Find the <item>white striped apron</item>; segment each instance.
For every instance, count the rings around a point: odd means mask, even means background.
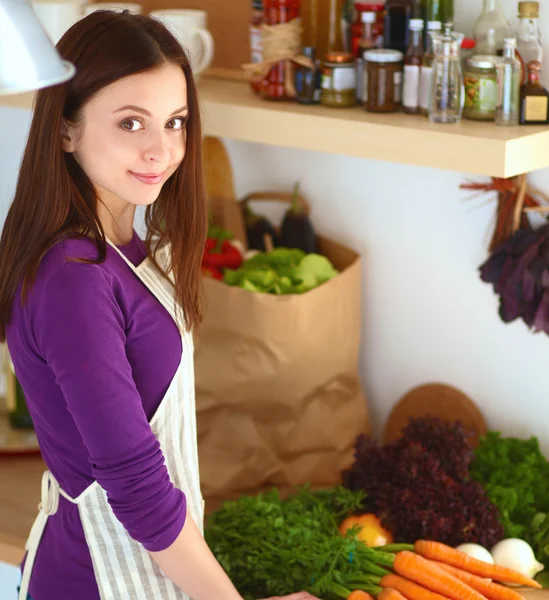
[[[60,495],[77,505],[92,560],[101,600],[190,600],[188,596],[167,578],[142,545],[131,538],[114,514],[107,500],[106,492],[95,481],[76,498],[72,498],[62,490],[51,473],[46,470],[42,480],[42,497],[37,518],[32,528],[26,545],[27,555],[18,600],[26,600],[34,560],[48,518],[56,513]],[[204,502],[200,490],[194,385],[193,341],[191,332],[185,330],[181,309],[175,303],[172,284],[163,277],[148,258],[136,267],[109,241],[112,246],[173,317],[182,335],[182,359],[165,395],[150,423],[162,449],[170,477],[176,487],[183,491],[186,497],[189,513],[203,534]],[[162,267],[170,266],[169,248],[165,246],[155,254],[158,262]]]

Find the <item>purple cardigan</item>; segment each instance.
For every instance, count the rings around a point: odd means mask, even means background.
[[[160,446],[149,425],[176,371],[182,352],[181,338],[173,319],[113,248],[109,247],[106,261],[100,265],[70,262],[67,257],[95,258],[98,253],[90,239],[60,241],[43,258],[27,303],[22,307],[19,291],[14,302],[11,321],[7,331],[8,346],[32,416],[44,460],[64,491],[74,499],[96,479],[106,491],[112,509],[131,536],[150,551],[163,550],[173,543],[183,527],[186,511],[185,497],[170,481]],[[61,497],[57,514],[50,517],[39,548],[31,580],[30,594],[34,600],[98,600],[99,594],[77,507]],[[135,232],[130,244],[118,247],[136,267],[147,256],[142,242]]]

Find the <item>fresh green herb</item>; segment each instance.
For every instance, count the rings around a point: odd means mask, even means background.
[[[506,537],[514,537],[523,539],[531,545],[539,561],[549,566],[549,498],[549,463],[540,450],[537,438],[533,437],[526,440],[510,437],[502,437],[499,431],[490,431],[481,440],[475,451],[475,458],[470,469],[471,476],[483,485],[494,504],[499,508]]]
[[[205,536],[210,547],[243,597],[247,600],[287,594],[304,590],[324,599],[345,598],[351,589],[371,586],[372,579],[368,574],[382,576],[393,563],[394,557],[391,553],[368,547],[354,538],[356,531],[351,529],[344,537],[339,534],[338,525],[347,516],[360,510],[364,500],[364,492],[353,492],[342,487],[312,492],[308,486],[303,486],[289,499],[282,501],[276,489],[253,497],[245,496],[236,501],[228,501],[208,518]]]

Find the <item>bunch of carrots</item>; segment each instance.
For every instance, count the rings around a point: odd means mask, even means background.
[[[383,565],[379,564],[372,569],[372,574],[367,574],[354,584],[338,585],[333,591],[347,600],[395,600],[525,600],[518,592],[501,584],[506,583],[517,584],[534,588],[542,588],[539,583],[513,570],[481,561],[442,543],[421,539],[414,544],[394,544],[376,548],[380,553]]]

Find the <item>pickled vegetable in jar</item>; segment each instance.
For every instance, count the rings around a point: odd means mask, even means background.
[[[465,118],[476,120],[494,120],[498,96],[497,70],[496,67],[498,58],[491,55],[476,55],[469,58],[466,62],[464,76],[465,98],[463,112]]]
[[[356,102],[356,64],[355,57],[350,53],[336,52],[326,54],[322,69],[321,98],[321,104],[331,107],[348,107],[355,106]]]

